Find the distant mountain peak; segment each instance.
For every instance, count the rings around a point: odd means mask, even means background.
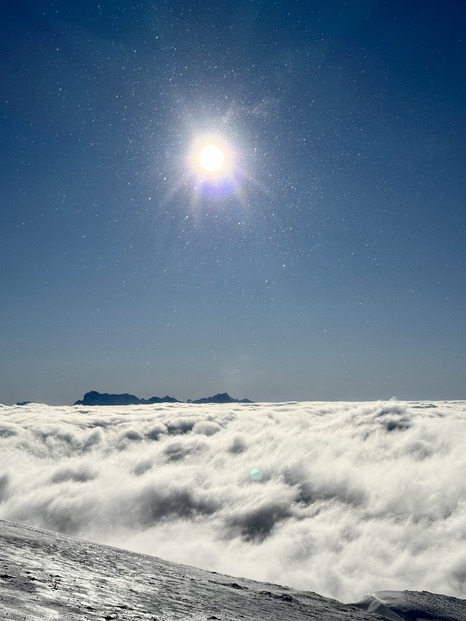
[[[191,403],[198,404],[215,403],[219,404],[226,403],[252,403],[250,400],[246,399],[239,400],[231,397],[228,393],[224,392],[225,393],[219,393],[213,396],[199,399],[191,401]]]
[[[83,399],[75,402],[74,405],[85,406],[114,406],[137,405],[142,405],[160,403],[182,403],[174,397],[166,396],[161,398],[155,396],[148,399],[141,399],[134,395],[127,393],[118,394],[100,393],[97,391],[90,391],[85,394]],[[188,400],[188,403],[199,404],[215,403],[217,404],[240,403],[252,403],[252,401],[245,399],[239,400],[231,397],[227,392],[219,393],[213,396],[194,400]]]
[[[147,400],[138,398],[134,395],[126,393],[120,394],[99,393],[98,391],[90,391],[85,394],[83,399],[75,402],[74,405],[96,406],[135,405],[161,403],[166,402],[175,403],[179,401],[172,397],[166,396],[162,398],[154,396]]]

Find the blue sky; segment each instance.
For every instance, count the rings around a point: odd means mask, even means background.
[[[70,404],[88,390],[195,398],[221,391],[256,400],[373,399],[389,397],[447,399],[464,398],[466,289],[465,284],[465,10],[463,2],[322,2],[116,2],[8,2],[1,8],[1,146],[0,275],[2,340],[0,402],[23,400]],[[221,192],[221,181],[199,180],[193,170],[192,144],[206,135],[220,137],[231,153],[232,179]]]

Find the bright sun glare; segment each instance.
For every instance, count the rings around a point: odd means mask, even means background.
[[[222,151],[217,145],[213,144],[208,144],[202,148],[199,154],[199,162],[203,169],[209,172],[215,172],[221,169],[224,163],[225,159],[224,155]]]
[[[241,161],[233,143],[218,133],[210,132],[201,134],[193,135],[190,147],[186,154],[186,173],[193,191],[193,202],[204,196],[220,198],[225,197],[233,193],[243,198],[242,181],[244,176],[242,172]],[[182,177],[178,187],[182,187],[186,177]]]

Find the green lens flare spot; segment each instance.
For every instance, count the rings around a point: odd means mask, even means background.
[[[261,480],[262,476],[262,471],[256,468],[253,468],[250,472],[250,476],[251,480],[256,481],[257,481]]]

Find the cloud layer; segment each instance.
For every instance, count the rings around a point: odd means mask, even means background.
[[[221,405],[168,404],[125,407],[98,407],[0,406],[0,517],[42,527],[216,571],[289,585],[346,601],[358,599],[362,592],[392,589],[430,590],[460,597],[466,596],[466,451],[466,402],[402,402],[394,401],[359,403],[300,403]]]

